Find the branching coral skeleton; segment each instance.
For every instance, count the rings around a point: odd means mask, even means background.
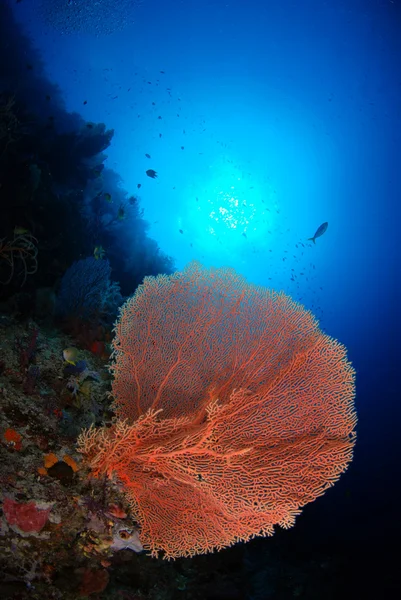
[[[37,245],[38,241],[33,235],[28,232],[23,234],[14,234],[12,239],[4,238],[0,239],[0,259],[8,264],[10,270],[8,278],[4,281],[0,281],[1,284],[6,285],[12,280],[15,274],[16,267],[18,263],[22,263],[22,271],[18,274],[23,276],[21,286],[25,284],[27,276],[35,274],[38,267],[37,255],[38,251]]]

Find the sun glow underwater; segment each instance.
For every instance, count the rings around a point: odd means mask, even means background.
[[[179,219],[179,225],[184,229],[187,224],[200,246],[210,249],[216,246],[224,247],[228,251],[239,250],[246,242],[254,244],[265,240],[267,232],[272,232],[278,207],[275,193],[269,184],[261,186],[252,183],[247,176],[223,177],[211,181],[209,186],[199,191],[199,195],[191,202],[185,219]]]

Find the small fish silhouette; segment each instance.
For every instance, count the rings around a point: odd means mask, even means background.
[[[326,231],[328,227],[328,222],[325,222],[319,226],[315,233],[313,237],[309,238],[308,237],[308,241],[313,241],[314,244],[316,239],[316,238],[321,237]]]

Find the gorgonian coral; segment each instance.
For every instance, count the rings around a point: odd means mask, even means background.
[[[143,546],[156,556],[161,549],[167,558],[207,552],[259,535],[272,535],[275,525],[291,527],[303,506],[321,496],[339,477],[351,460],[355,441],[354,372],[340,343],[321,332],[313,315],[287,296],[248,283],[231,269],[206,269],[192,262],[184,271],[168,276],[148,277],[121,310],[115,330],[113,391],[118,419],[112,428],[90,429],[80,436],[79,449],[87,458],[96,476],[115,474],[122,484],[131,503],[133,514],[141,527],[140,538]]]

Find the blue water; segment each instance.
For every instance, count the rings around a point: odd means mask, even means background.
[[[232,266],[253,282],[285,291],[316,313],[323,329],[346,345],[357,374],[358,439],[353,464],[332,490],[305,510],[294,530],[303,544],[345,547],[350,554],[371,549],[369,569],[392,561],[393,555],[380,559],[400,537],[400,390],[399,309],[401,186],[401,3],[397,0],[210,0],[122,2],[115,24],[111,16],[103,25],[99,5],[76,20],[78,31],[71,31],[65,1],[23,1],[13,5],[14,13],[38,49],[49,79],[58,85],[67,110],[116,130],[106,164],[121,176],[124,189],[138,196],[149,226],[148,233],[180,269],[193,258],[214,266]],[[313,243],[306,241],[327,220],[329,229]],[[157,171],[157,179],[146,177],[147,168]],[[79,9],[79,1],[69,3],[69,10]],[[383,590],[391,575],[382,576]],[[127,253],[126,244],[116,250]]]

